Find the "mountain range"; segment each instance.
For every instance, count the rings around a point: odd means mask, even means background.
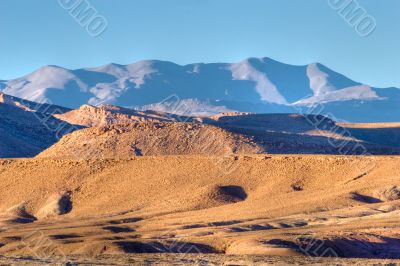
[[[224,112],[283,113],[310,113],[328,116],[337,121],[364,122],[392,122],[400,120],[400,88],[376,88],[350,79],[319,63],[297,66],[282,63],[269,58],[250,58],[237,63],[220,63],[179,65],[171,62],[159,61],[142,61],[128,65],[108,64],[100,67],[71,70],[56,66],[46,66],[18,79],[0,81],[0,90],[6,94],[41,103],[45,103],[74,108],[87,104],[94,105],[109,104],[141,110],[152,110],[191,116],[209,116]]]

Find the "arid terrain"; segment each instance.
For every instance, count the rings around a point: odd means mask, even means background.
[[[0,0],[0,129],[0,265],[109,266],[117,265],[158,266],[288,266],[400,266],[400,83],[399,22],[400,0],[235,0]]]
[[[42,105],[6,95],[0,95],[0,205],[0,263],[17,265],[77,264],[90,265],[164,265],[169,264],[226,265],[396,265],[400,259],[400,157],[400,127],[398,123],[339,123],[320,115],[288,114],[260,114],[233,112],[201,117],[180,116],[156,111],[139,111],[110,105],[96,106],[84,105],[74,110],[48,104]]]
[[[393,155],[400,154],[400,128],[398,123],[353,124],[339,123],[321,115],[289,114],[259,114],[235,112],[203,117],[190,117],[155,111],[140,111],[109,105],[96,106],[84,105],[74,110],[54,105],[36,103],[0,93],[0,158],[25,158],[30,157],[75,159],[90,158],[128,158],[132,156],[151,155],[204,155],[227,154],[295,154],[376,155]]]
[[[369,263],[365,259],[383,259],[382,263],[388,263],[400,258],[400,188],[400,158],[388,156],[268,155],[234,155],[230,156],[155,156],[133,157],[129,159],[96,159],[74,160],[44,159],[16,159],[0,161],[1,230],[0,234],[1,254],[22,263],[29,262],[37,264],[71,258],[79,261],[128,264],[153,259],[154,263],[171,262],[191,264],[205,260],[217,265],[232,259],[238,265],[254,264],[266,262],[282,265],[288,263],[327,265],[336,261],[319,257],[337,257],[352,258],[362,265]],[[126,255],[132,253],[173,253],[169,255]],[[355,264],[350,259],[342,263]]]

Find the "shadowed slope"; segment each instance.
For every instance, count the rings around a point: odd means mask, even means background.
[[[53,117],[53,114],[59,114],[70,110],[65,108],[46,104],[42,105],[0,93],[0,157],[4,158],[11,157],[32,157],[56,142],[65,134],[73,131],[82,127],[72,125]]]

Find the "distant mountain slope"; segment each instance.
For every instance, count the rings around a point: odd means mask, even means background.
[[[356,122],[388,122],[400,120],[400,109],[395,107],[400,106],[400,89],[394,88],[380,89],[356,82],[318,63],[301,66],[288,65],[268,58],[250,58],[237,63],[192,64],[183,66],[163,61],[142,61],[128,65],[109,64],[100,67],[70,70],[55,66],[43,67],[23,77],[7,81],[0,81],[0,89],[8,94],[31,100],[50,103],[75,108],[85,104],[97,105],[102,104],[110,104],[127,107],[135,107],[141,110],[149,109],[195,116],[207,116],[230,111],[266,113],[277,112],[294,113],[300,110],[316,114],[316,109],[311,107],[321,104],[323,108],[318,108],[318,114],[326,115],[331,114],[339,120],[346,120]],[[176,102],[181,103],[176,109]]]
[[[257,143],[261,143],[265,146],[268,153],[276,154],[307,154],[311,153],[316,154],[360,155],[371,154],[400,154],[400,128],[397,123],[353,124],[338,123],[329,118],[319,115],[283,114],[244,114],[238,115],[233,114],[229,115],[218,115],[205,120],[204,123],[208,123],[220,126],[230,131],[252,136]]]
[[[396,147],[400,148],[400,123],[380,123],[362,124],[363,123],[356,124],[347,124],[345,123],[340,125],[350,132],[351,135],[358,139],[372,143],[375,143],[381,145]]]
[[[65,134],[80,128],[60,120],[53,117],[53,114],[67,111],[68,109],[62,107],[50,105],[42,105],[13,97],[0,93],[0,158],[21,157],[32,157],[56,142]]]

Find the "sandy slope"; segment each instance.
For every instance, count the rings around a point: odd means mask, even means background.
[[[400,123],[396,122],[391,122],[393,123],[339,123],[339,125],[340,125],[347,128],[362,128],[371,129],[390,128],[400,128]]]
[[[41,252],[52,252],[56,254],[103,254],[147,252],[206,252],[232,254],[337,256],[364,258],[399,258],[400,250],[400,201],[379,200],[379,191],[389,186],[400,185],[399,157],[284,156],[243,155],[223,158],[195,156],[138,157],[125,160],[87,160],[75,161],[39,159],[5,160],[0,161],[0,206],[3,211],[0,216],[3,229],[0,233],[0,253],[9,255],[32,254],[32,244]],[[35,246],[36,240],[43,237],[51,242],[50,247]]]
[[[39,158],[117,158],[126,158],[134,156],[161,155],[188,155],[192,154],[215,155],[221,155],[237,153],[264,153],[265,150],[262,145],[256,143],[252,138],[245,135],[233,133],[228,131],[211,125],[184,123],[146,122],[137,122],[135,123],[113,125],[97,127],[81,130],[63,137],[60,141],[48,149],[38,155]]]

